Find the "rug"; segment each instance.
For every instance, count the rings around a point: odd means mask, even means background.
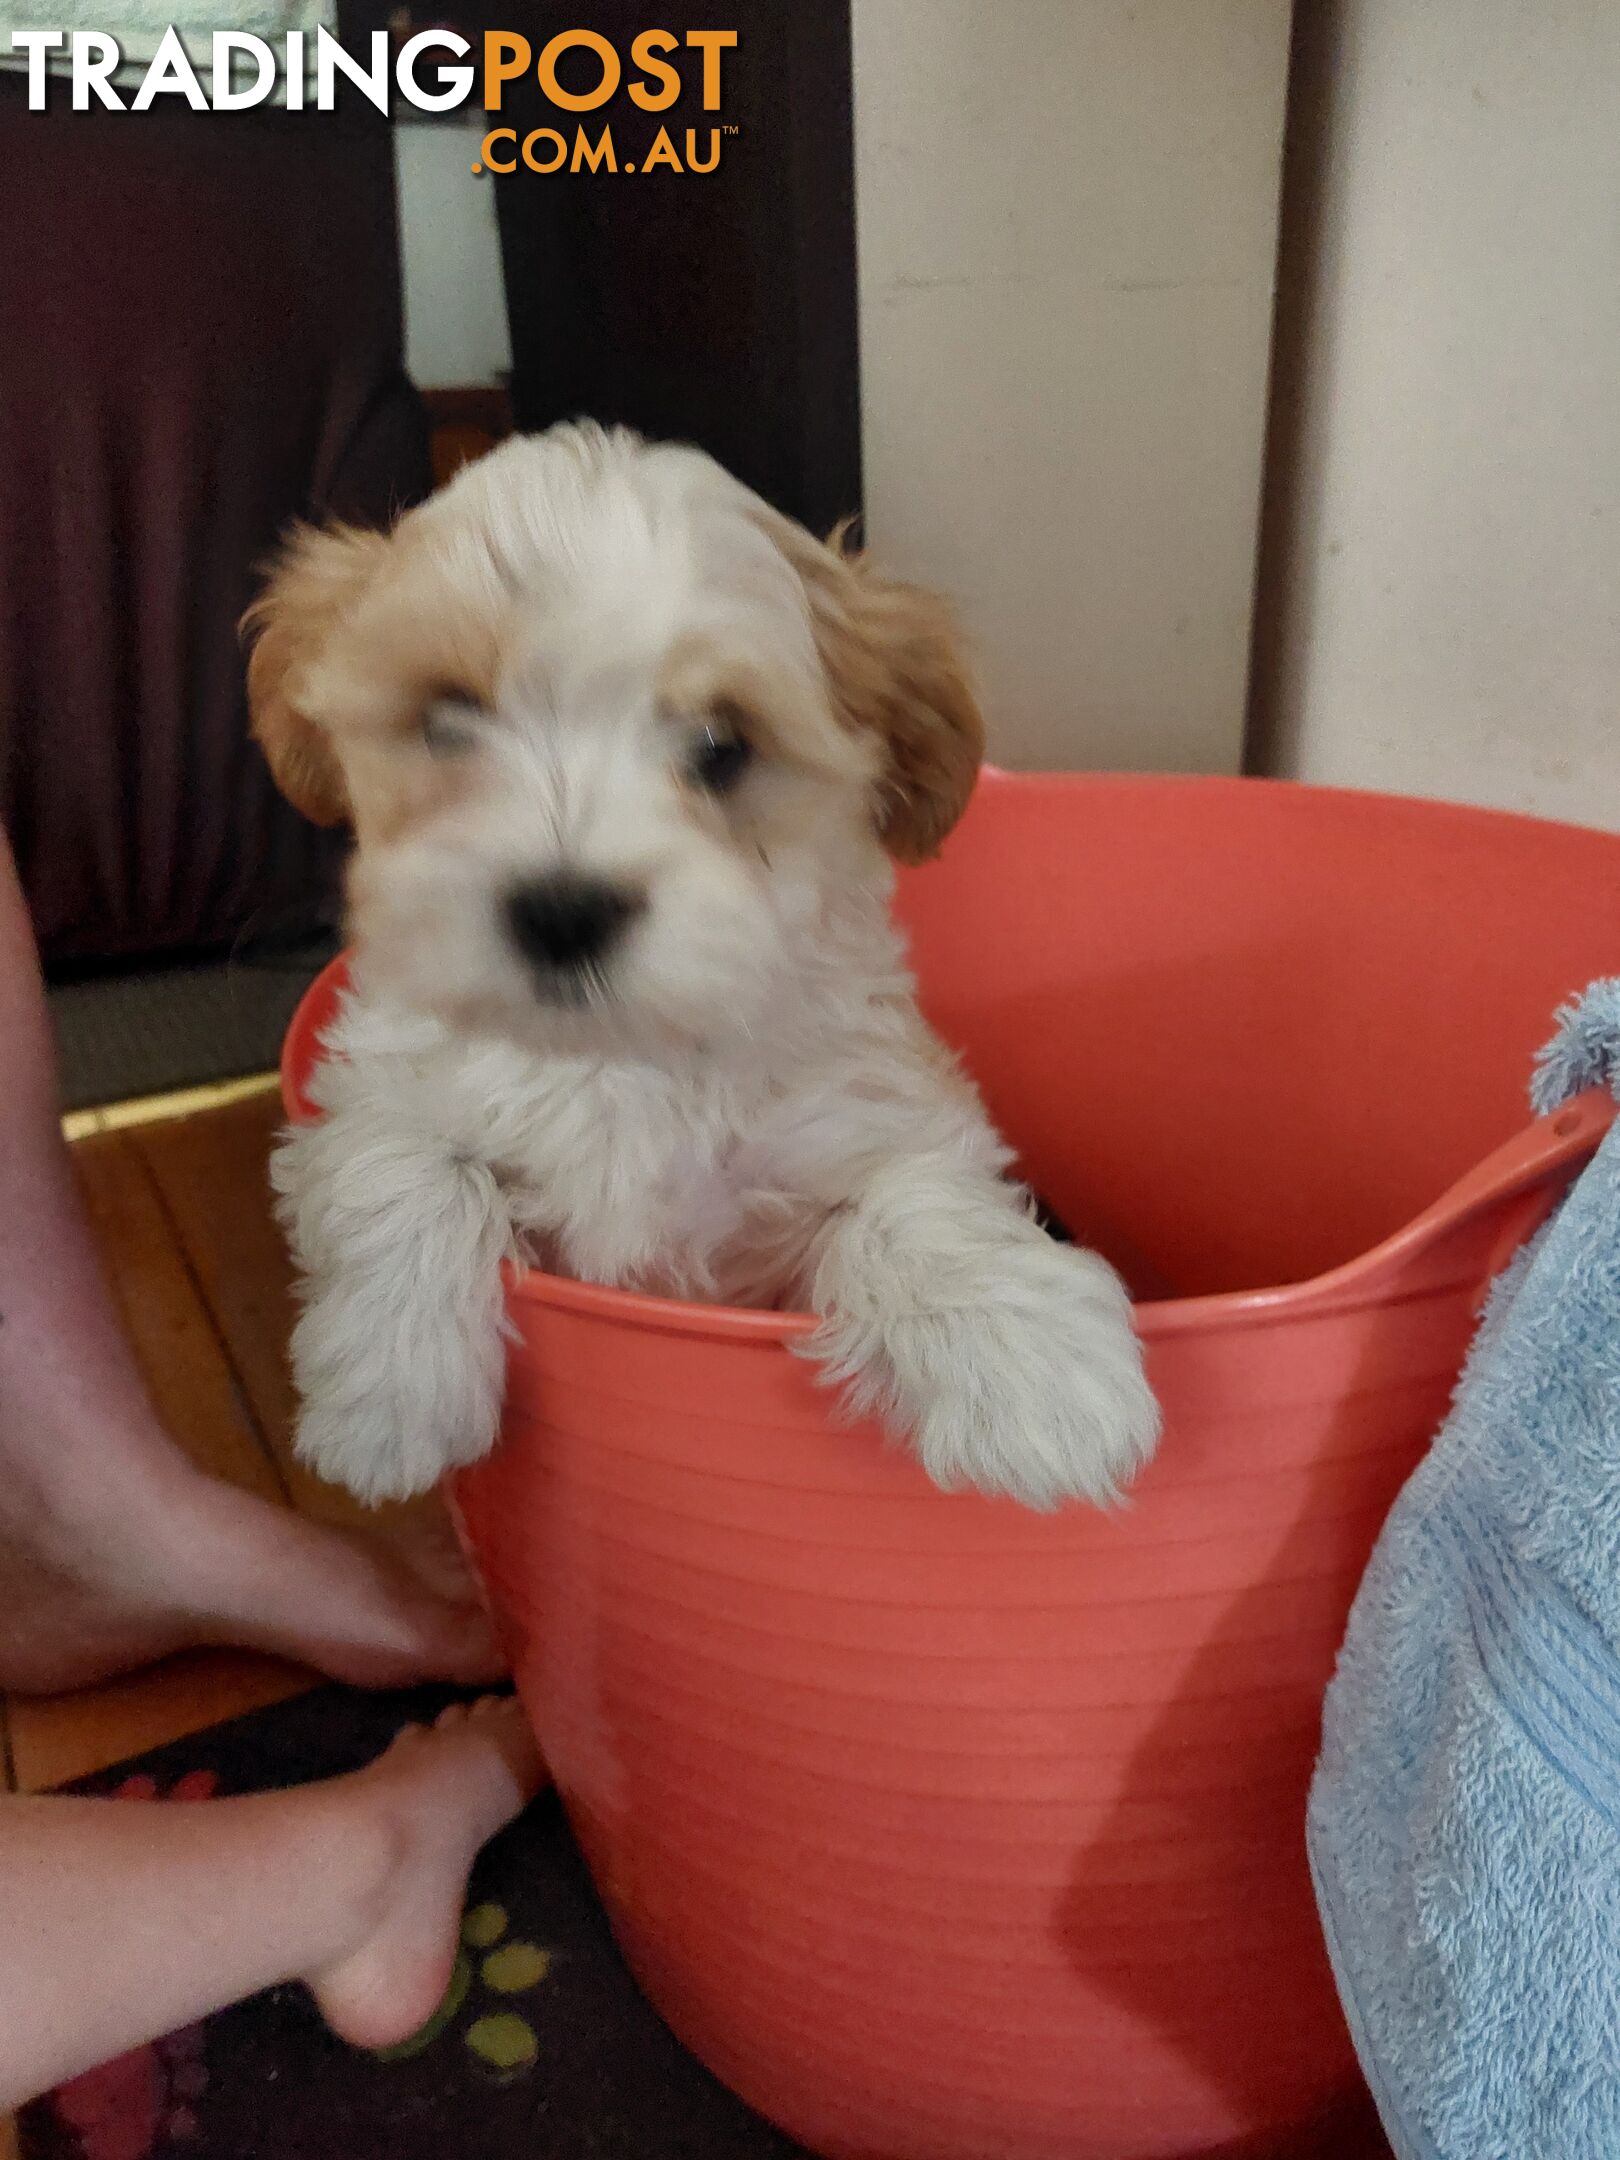
[[[516,2160],[790,2160],[802,2151],[750,2111],[682,2049],[638,1991],[616,1949],[555,1795],[545,1795],[484,1851],[471,1880],[455,1977],[440,2012],[409,2044],[378,2057],[352,2049],[329,2033],[300,1986],[282,1986],[88,2074],[23,2111],[19,2119],[20,2160]],[[436,1689],[379,1698],[330,1687],[165,1747],[70,1788],[155,1804],[274,1789],[356,1768],[379,1753],[403,1721],[430,1718],[454,1696]]]

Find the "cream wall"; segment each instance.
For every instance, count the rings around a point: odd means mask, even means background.
[[[1288,0],[853,0],[864,437],[869,538],[886,558],[959,594],[980,644],[996,754],[1010,763],[1233,770],[1241,753],[1288,41]]]
[[[1257,759],[1303,778],[1471,800],[1604,825],[1620,825],[1620,3],[1607,0],[1305,0],[1293,121],[1278,370],[1280,396],[1255,682]]]

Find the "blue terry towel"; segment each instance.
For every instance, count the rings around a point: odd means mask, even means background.
[[[1448,1421],[1392,1512],[1362,1583],[1326,1706],[1324,1739],[1309,1810],[1309,1843],[1319,1902],[1344,2004],[1390,2140],[1401,2160],[1620,2160],[1620,1121],[1558,1211],[1496,1284]],[[1620,978],[1597,984],[1568,1012],[1540,1063],[1533,1099],[1539,1111],[1601,1081],[1620,1091]]]

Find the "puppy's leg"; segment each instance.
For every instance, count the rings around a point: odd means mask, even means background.
[[[1108,1503],[1152,1452],[1159,1425],[1123,1285],[1099,1256],[1052,1242],[1031,1218],[1023,1196],[1001,1178],[986,1149],[969,1145],[896,1155],[873,1167],[856,1192],[831,1214],[817,1242],[808,1289],[822,1323],[810,1345],[831,1379],[845,1384],[852,1407],[877,1416],[914,1446],[930,1476],[947,1489],[966,1484],[1046,1508],[1072,1497]]]
[[[352,1113],[340,1109],[285,1136],[271,1162],[280,1215],[302,1275],[302,1311],[290,1343],[293,1371],[301,1399],[297,1452],[317,1473],[372,1503],[422,1493],[451,1468],[487,1453],[497,1430],[504,1376],[502,1261],[512,1249],[512,1234],[501,1191],[489,1167],[421,1134],[386,1127],[369,1104]]]

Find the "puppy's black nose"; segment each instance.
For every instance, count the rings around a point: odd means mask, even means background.
[[[520,952],[535,965],[562,972],[600,959],[645,905],[641,895],[602,880],[561,874],[520,885],[509,892],[506,901],[507,928]]]

